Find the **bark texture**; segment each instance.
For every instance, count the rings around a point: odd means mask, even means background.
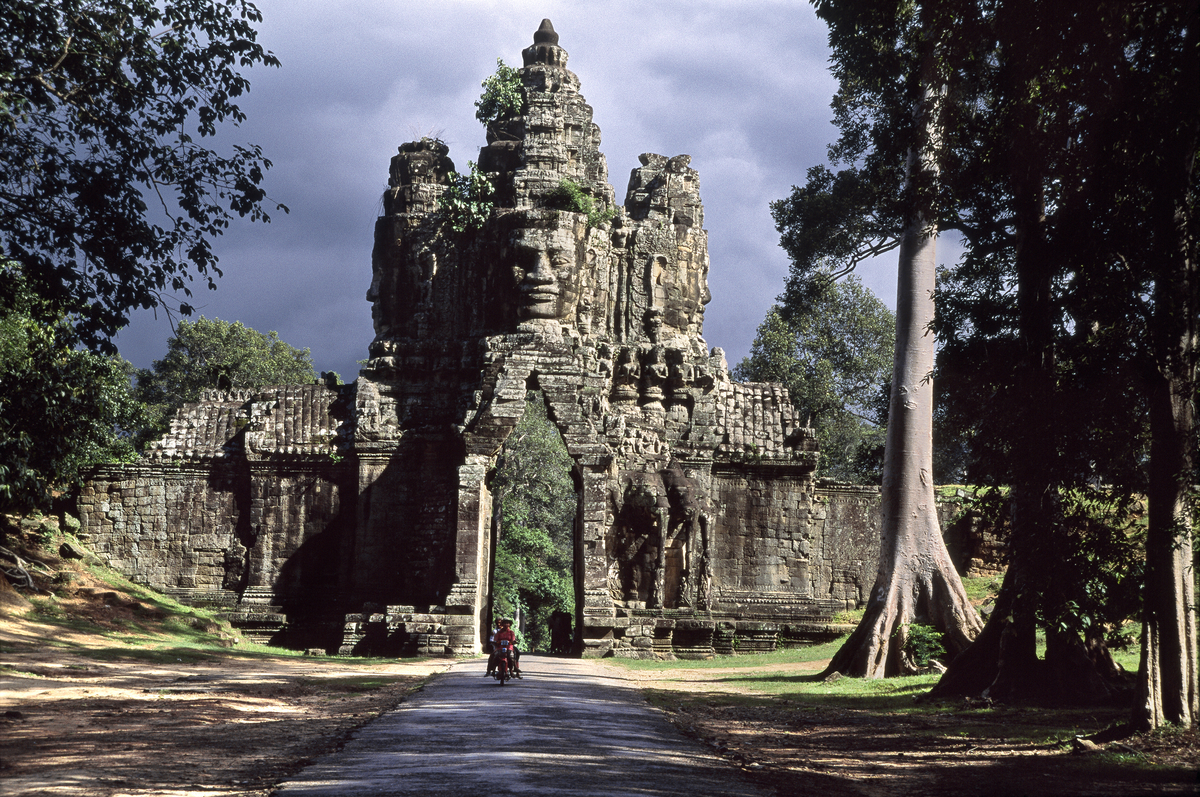
[[[1188,727],[1200,720],[1200,681],[1197,658],[1195,583],[1188,491],[1195,471],[1196,409],[1197,314],[1200,308],[1197,266],[1189,244],[1187,195],[1193,180],[1198,125],[1194,111],[1188,134],[1176,150],[1176,163],[1183,166],[1168,184],[1173,186],[1171,205],[1159,211],[1171,219],[1166,245],[1157,247],[1162,271],[1156,280],[1152,336],[1157,367],[1150,384],[1151,445],[1149,509],[1143,613],[1142,650],[1132,725],[1146,730],[1169,723]],[[1200,92],[1192,86],[1191,100],[1200,104]],[[1189,36],[1194,52],[1196,35],[1194,29]]]
[[[899,252],[895,355],[886,442],[882,492],[882,542],[878,574],[862,621],[832,660],[826,671],[873,678],[902,674],[914,668],[904,653],[910,623],[930,624],[944,634],[944,644],[951,658],[967,647],[983,625],[981,619],[969,601],[946,548],[935,511],[932,438],[934,338],[929,329],[933,319],[936,266],[936,230],[930,199],[937,170],[931,157],[936,142],[936,92],[928,89],[917,115],[926,145],[910,150],[907,166],[910,189],[917,199],[905,225]]]

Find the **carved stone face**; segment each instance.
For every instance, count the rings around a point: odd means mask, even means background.
[[[535,224],[513,230],[507,257],[517,291],[517,316],[522,325],[541,320],[572,321],[579,303],[584,266],[581,261],[580,232],[572,213],[557,213],[535,220]]]

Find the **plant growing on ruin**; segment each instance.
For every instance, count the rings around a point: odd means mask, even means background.
[[[566,211],[586,214],[588,218],[588,226],[596,227],[614,218],[616,214],[615,209],[607,208],[598,205],[596,201],[586,190],[583,186],[569,179],[564,179],[553,189],[547,193],[544,200],[546,207]]]
[[[486,126],[524,114],[525,108],[525,97],[518,70],[505,64],[502,59],[498,58],[496,72],[484,80],[481,85],[484,90],[479,100],[475,102],[477,119]]]
[[[495,208],[495,187],[489,178],[479,170],[476,162],[469,162],[469,171],[466,175],[454,172],[449,175],[450,183],[439,199],[438,212],[440,219],[452,230],[459,233],[481,229],[491,216]]]

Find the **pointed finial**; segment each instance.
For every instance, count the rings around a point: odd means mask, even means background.
[[[557,45],[559,40],[559,36],[555,31],[551,22],[548,18],[544,18],[534,36],[534,43],[545,43]]]
[[[534,35],[534,43],[522,51],[524,66],[528,67],[534,64],[543,64],[550,67],[565,68],[567,60],[567,53],[558,45],[559,37],[549,19],[544,19]]]

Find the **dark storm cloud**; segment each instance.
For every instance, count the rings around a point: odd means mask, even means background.
[[[395,0],[259,0],[265,18],[259,40],[283,61],[283,68],[251,70],[252,91],[240,102],[249,120],[227,139],[260,144],[274,164],[266,182],[270,196],[292,208],[269,225],[238,224],[216,245],[225,275],[216,292],[200,291],[193,302],[202,314],[277,332],[292,345],[311,348],[316,366],[352,379],[373,335],[367,302],[373,229],[391,157],[400,143],[429,134],[446,140],[458,169],[476,158],[485,136],[473,113],[482,80],[493,72],[497,56],[516,66],[543,16],[551,17],[604,136],[602,146],[619,201],[640,153],[690,154],[700,175],[710,241],[712,301],[706,312],[705,339],[725,349],[732,364],[746,354],[760,320],[781,289],[788,270],[769,211],[769,203],[786,195],[808,167],[823,162],[833,133],[828,105],[836,84],[828,74],[824,27],[804,2],[399,2]],[[142,367],[163,354],[170,327],[145,312],[117,340],[123,354]]]

